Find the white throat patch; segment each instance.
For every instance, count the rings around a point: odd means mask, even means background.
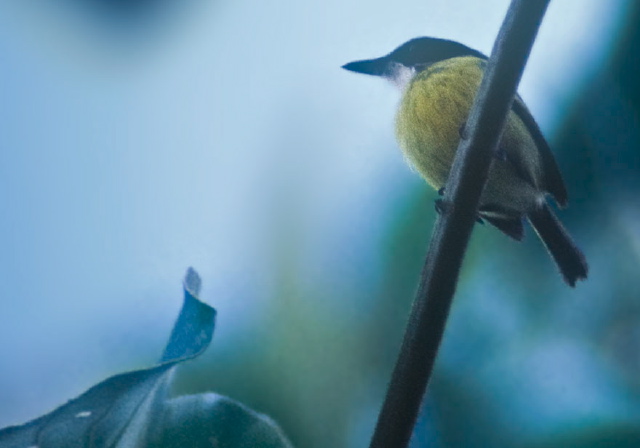
[[[389,74],[384,77],[389,80],[393,84],[401,90],[404,91],[416,73],[415,69],[404,65],[399,63],[392,63],[391,69]]]

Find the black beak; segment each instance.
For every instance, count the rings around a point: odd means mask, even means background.
[[[342,66],[342,68],[353,72],[371,75],[376,76],[383,76],[387,73],[388,69],[388,62],[386,57],[376,59],[356,61],[348,63]]]

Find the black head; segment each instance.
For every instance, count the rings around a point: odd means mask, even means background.
[[[418,72],[437,62],[455,57],[470,56],[487,59],[485,55],[462,44],[450,40],[428,37],[419,37],[411,40],[403,44],[387,55],[376,59],[357,61],[346,64],[343,68],[355,72],[385,77],[392,76],[393,72],[398,64],[413,69]]]

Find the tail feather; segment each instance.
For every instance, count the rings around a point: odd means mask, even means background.
[[[584,255],[574,242],[568,233],[546,203],[531,212],[528,216],[529,221],[556,263],[565,281],[571,286],[575,286],[576,281],[580,279],[586,279],[588,272],[588,266]]]

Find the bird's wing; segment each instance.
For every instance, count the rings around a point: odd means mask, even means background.
[[[523,221],[521,217],[517,218],[507,218],[503,219],[499,217],[495,216],[486,216],[480,213],[481,218],[487,220],[491,224],[508,236],[512,238],[517,241],[521,241],[524,237],[524,232]]]
[[[544,175],[544,187],[554,198],[559,207],[567,206],[568,196],[559,168],[551,150],[538,125],[530,112],[518,94],[513,100],[512,111],[520,118],[528,130],[534,141],[538,149]],[[518,164],[518,160],[510,160],[514,164]]]

